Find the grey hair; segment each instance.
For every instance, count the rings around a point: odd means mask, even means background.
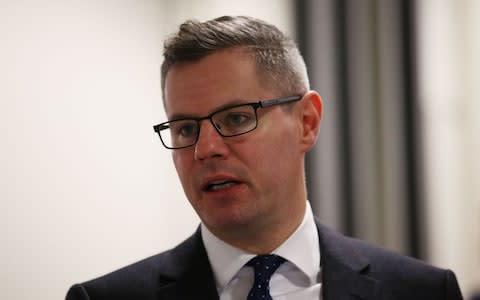
[[[195,62],[215,52],[231,48],[243,48],[253,55],[259,78],[266,87],[278,90],[280,96],[302,94],[309,90],[309,82],[305,63],[294,41],[281,32],[278,28],[264,21],[246,16],[224,16],[209,21],[201,22],[194,20],[189,20],[180,25],[179,30],[164,42],[164,59],[161,69],[162,94],[164,94],[166,76],[169,70],[177,63]]]

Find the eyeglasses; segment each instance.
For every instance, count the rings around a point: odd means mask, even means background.
[[[153,126],[154,131],[158,134],[163,145],[168,149],[179,149],[192,146],[197,143],[200,131],[200,122],[208,119],[219,134],[224,137],[231,137],[241,135],[252,131],[257,128],[258,122],[257,109],[288,103],[300,100],[303,96],[297,95],[288,97],[261,101],[236,105],[221,109],[212,113],[208,116],[197,118],[185,118],[173,120],[161,123],[157,125]]]

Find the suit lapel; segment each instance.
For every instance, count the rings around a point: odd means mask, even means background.
[[[371,300],[378,299],[380,291],[380,285],[377,280],[368,276],[369,259],[359,254],[346,237],[334,232],[322,225],[316,220],[319,235],[321,258],[322,282],[323,300],[341,300],[366,299]]]
[[[165,299],[211,299],[213,300],[218,299],[214,278],[202,240],[200,230],[197,230],[195,234],[179,246],[172,250],[165,263],[159,279],[159,287],[157,291],[158,300]]]
[[[325,227],[316,220],[319,237],[321,256],[321,263],[322,291],[324,300],[348,300],[359,299],[372,300],[379,299],[380,291],[380,283],[375,279],[368,276],[369,259],[358,253],[347,238]],[[219,299],[215,286],[213,274],[202,240],[200,230],[197,230],[195,234],[166,255],[160,273],[157,294],[159,300],[166,299],[180,299],[184,300],[193,299]]]

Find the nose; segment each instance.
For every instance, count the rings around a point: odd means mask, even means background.
[[[228,153],[228,147],[225,142],[223,137],[217,132],[212,123],[207,120],[205,120],[200,123],[200,129],[198,139],[195,145],[195,150],[194,154],[196,160],[202,160],[214,158],[220,158],[225,157]]]

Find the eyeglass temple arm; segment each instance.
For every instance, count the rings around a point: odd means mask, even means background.
[[[157,124],[159,125],[154,125],[153,127],[154,131],[158,133],[159,132],[162,130],[170,128],[169,127],[169,126],[161,124]]]
[[[301,99],[304,96],[298,95],[294,96],[292,96],[283,98],[266,100],[258,102],[259,106],[263,108],[272,106],[282,104],[293,102]],[[158,133],[162,130],[170,128],[166,125],[160,124],[158,125],[153,126],[154,131]],[[210,117],[206,117],[205,119],[209,118]]]
[[[293,102],[301,99],[303,97],[299,95],[296,96],[292,96],[284,98],[274,99],[261,101],[258,103],[261,105],[259,106],[263,108],[276,105]]]

